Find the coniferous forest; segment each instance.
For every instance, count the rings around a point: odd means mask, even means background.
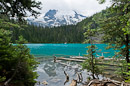
[[[64,26],[49,28],[50,27],[43,27],[31,25],[27,25],[27,28],[26,26],[23,30],[22,28],[19,32],[19,29],[13,29],[13,31],[14,35],[12,41],[13,39],[13,41],[17,39],[17,37],[16,39],[17,35],[21,35],[27,40],[28,40],[29,43],[82,43],[84,39],[83,32],[84,34],[84,30],[76,25],[72,25]]]

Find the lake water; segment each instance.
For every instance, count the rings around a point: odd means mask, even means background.
[[[37,81],[39,81],[41,83],[44,81],[45,81],[49,84],[46,86],[69,86],[69,85],[71,82],[71,80],[76,79],[78,71],[79,72],[81,72],[83,76],[83,82],[85,82],[87,77],[89,77],[91,73],[86,71],[87,70],[81,70],[81,66],[80,63],[72,62],[68,61],[64,61],[65,64],[67,64],[66,66],[59,63],[54,63],[53,60],[53,55],[59,56],[63,56],[67,57],[72,56],[76,56],[81,55],[79,56],[84,56],[86,53],[87,48],[85,48],[91,44],[26,44],[28,48],[30,48],[32,54],[36,57],[42,57],[37,59],[40,63],[36,71],[39,75],[39,78],[38,76]],[[107,50],[104,48],[108,45],[102,44],[95,44],[98,48],[99,51],[100,49],[103,50],[99,52],[98,50],[97,55],[97,57],[102,55],[108,58],[111,58],[114,54],[115,51],[111,49]],[[64,83],[66,79],[65,75],[64,74],[64,70],[69,75],[70,79],[70,81],[65,84]],[[45,86],[42,84],[37,84],[35,85],[38,86]],[[104,77],[100,76],[100,80],[101,79]],[[81,86],[81,84],[78,84],[78,86]]]
[[[82,56],[86,54],[86,52],[87,48],[85,48],[91,44],[26,44],[31,51],[31,55],[32,54],[36,57],[52,56],[54,55],[61,56],[65,55],[66,56],[76,56],[80,55]],[[113,56],[115,51],[111,49],[107,50],[104,48],[108,45],[104,44],[95,44],[98,48],[98,50],[102,50],[101,52],[97,51],[97,56],[102,56],[102,55],[106,57],[111,57]]]
[[[54,63],[53,59],[51,58],[41,58],[37,60],[40,62],[39,66],[38,66],[36,71],[39,75],[39,77],[37,79],[38,82],[40,82],[40,84],[37,83],[36,86],[45,86],[47,85],[43,85],[42,82],[46,81],[48,84],[47,86],[69,86],[71,82],[73,79],[77,80],[77,73],[81,73],[83,77],[83,82],[86,82],[86,79],[91,76],[91,72],[89,72],[86,70],[82,70],[80,63],[67,61],[61,61],[66,64],[67,65],[65,65],[58,63]],[[69,82],[65,83],[66,79],[66,77],[64,73],[65,70],[66,72],[69,76]],[[101,76],[103,75],[98,76],[100,77],[100,79],[106,78]],[[76,86],[82,86],[82,84],[80,83]]]

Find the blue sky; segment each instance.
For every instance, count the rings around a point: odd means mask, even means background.
[[[42,3],[41,8],[42,6],[42,10],[39,11],[43,14],[47,12],[48,10],[53,9],[59,10],[61,12],[65,14],[65,13],[67,14],[71,14],[72,10],[74,10],[81,14],[85,15],[86,16],[90,16],[97,12],[101,11],[101,10],[105,9],[105,8],[110,6],[110,4],[109,0],[107,0],[107,1],[106,3],[101,5],[102,4],[99,4],[97,0],[35,0],[37,1],[41,1]]]

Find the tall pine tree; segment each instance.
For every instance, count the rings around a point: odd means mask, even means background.
[[[102,20],[101,24],[102,24],[100,29],[103,33],[104,34],[103,39],[104,42],[109,42],[109,48],[113,48],[117,50],[120,50],[118,54],[122,55],[123,58],[124,56],[128,64],[129,62],[130,64],[130,58],[129,60],[130,56],[130,16],[129,18],[130,14],[130,0],[111,0],[112,4],[112,5],[109,9],[112,15],[113,13],[115,14],[110,16],[112,17],[106,18],[103,20]],[[100,0],[100,3],[102,3],[106,0]]]

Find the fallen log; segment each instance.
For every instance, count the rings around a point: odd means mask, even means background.
[[[69,61],[82,62],[86,60],[75,59],[69,58],[68,58],[61,57],[57,58],[57,60],[62,60]]]

